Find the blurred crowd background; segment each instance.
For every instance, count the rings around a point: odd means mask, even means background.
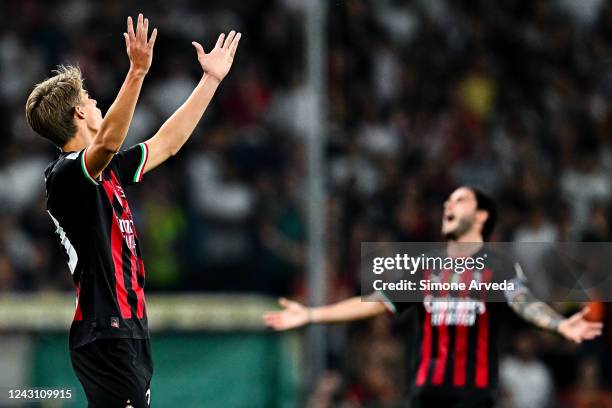
[[[327,53],[328,111],[325,136],[328,300],[334,301],[359,293],[360,241],[438,241],[442,202],[456,186],[468,184],[480,187],[500,200],[500,219],[493,240],[522,242],[611,241],[612,215],[612,4],[602,0],[349,0],[328,2]],[[304,81],[304,18],[300,0],[146,2],[142,7],[134,1],[0,1],[0,132],[3,142],[0,152],[0,292],[71,291],[70,276],[45,209],[43,171],[58,151],[27,128],[23,107],[31,88],[59,64],[78,64],[84,73],[86,87],[104,112],[113,100],[128,67],[122,36],[126,16],[142,10],[159,30],[154,57],[126,143],[131,145],[150,137],[189,94],[202,73],[190,42],[197,39],[209,49],[220,31],[239,30],[244,34],[235,65],[190,141],[168,164],[146,175],[143,185],[127,190],[146,261],[148,291],[250,292],[305,298],[306,173],[304,101],[308,94]],[[578,346],[570,345],[554,335],[532,330],[511,314],[502,323],[502,407],[612,407],[610,367],[612,336],[609,323],[603,338]],[[396,406],[404,387],[404,321],[384,317],[360,324],[329,329],[329,371],[320,380],[310,402],[314,406]],[[610,321],[610,304],[592,304],[591,318]],[[580,305],[559,305],[567,313]]]

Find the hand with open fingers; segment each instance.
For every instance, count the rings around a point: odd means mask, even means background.
[[[123,33],[125,40],[127,53],[130,61],[130,69],[137,73],[146,74],[151,66],[153,53],[153,49],[157,35],[157,30],[155,27],[149,39],[148,36],[149,22],[148,18],[144,18],[140,13],[137,20],[136,29],[135,31],[131,16],[127,18],[127,32]]]
[[[283,310],[275,312],[268,312],[263,315],[263,319],[266,325],[271,328],[278,331],[287,330],[303,326],[310,323],[310,310],[305,306],[297,302],[288,300],[284,298],[279,299],[279,303],[283,308]]]
[[[584,340],[590,340],[602,334],[603,323],[599,322],[590,322],[585,319],[585,315],[589,312],[589,308],[585,307],[579,312],[564,320],[559,324],[558,329],[559,333],[569,340],[580,343]]]
[[[205,53],[203,47],[197,42],[192,42],[197,52],[197,57],[205,73],[213,77],[219,81],[222,81],[229,71],[232,65],[235,54],[241,37],[241,33],[237,33],[232,30],[226,37],[223,33],[219,36],[215,46],[209,53]]]

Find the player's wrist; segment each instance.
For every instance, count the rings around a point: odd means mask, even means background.
[[[205,81],[209,81],[214,84],[217,85],[218,85],[222,82],[223,78],[220,79],[220,78],[210,73],[206,72],[204,72],[203,76],[203,80]]]
[[[551,322],[552,329],[557,332],[565,336],[566,329],[566,325],[564,324],[569,320],[567,319],[558,319]]]
[[[313,324],[314,322],[313,309],[309,307],[310,308],[306,308],[306,324]]]
[[[132,64],[128,72],[128,76],[129,76],[140,79],[144,78],[148,72],[148,69],[141,68],[139,67],[134,67]]]

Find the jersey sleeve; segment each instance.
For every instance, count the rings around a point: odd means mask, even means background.
[[[116,166],[121,184],[124,186],[128,186],[140,182],[143,176],[144,168],[148,158],[148,148],[146,143],[140,143],[120,152],[115,155],[113,162]]]
[[[88,202],[88,199],[98,186],[99,182],[91,177],[86,169],[85,160],[86,150],[69,153],[53,166],[50,173],[46,173],[46,185],[48,200],[48,209],[58,216],[64,212],[69,212],[76,208],[82,208],[83,204]]]
[[[76,152],[74,152],[67,155],[61,162],[57,164],[53,170],[53,186],[65,192],[69,192],[76,193],[87,190],[89,188],[97,186],[100,183],[92,177],[88,171],[86,165],[86,149]]]
[[[519,262],[515,262],[512,266],[514,276],[509,280],[512,284],[511,289],[504,291],[505,298],[508,303],[512,303],[517,297],[517,295],[520,295],[530,291],[527,279],[523,271],[521,266]]]
[[[403,302],[395,301],[391,300],[391,297],[382,290],[374,292],[373,296],[379,301],[383,303],[390,313],[397,314],[397,315],[401,314],[405,311],[410,309],[411,307],[415,305],[415,302]]]

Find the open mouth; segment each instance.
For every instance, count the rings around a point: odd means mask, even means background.
[[[456,217],[452,214],[448,214],[444,216],[444,220],[447,222],[452,222],[455,218]]]

